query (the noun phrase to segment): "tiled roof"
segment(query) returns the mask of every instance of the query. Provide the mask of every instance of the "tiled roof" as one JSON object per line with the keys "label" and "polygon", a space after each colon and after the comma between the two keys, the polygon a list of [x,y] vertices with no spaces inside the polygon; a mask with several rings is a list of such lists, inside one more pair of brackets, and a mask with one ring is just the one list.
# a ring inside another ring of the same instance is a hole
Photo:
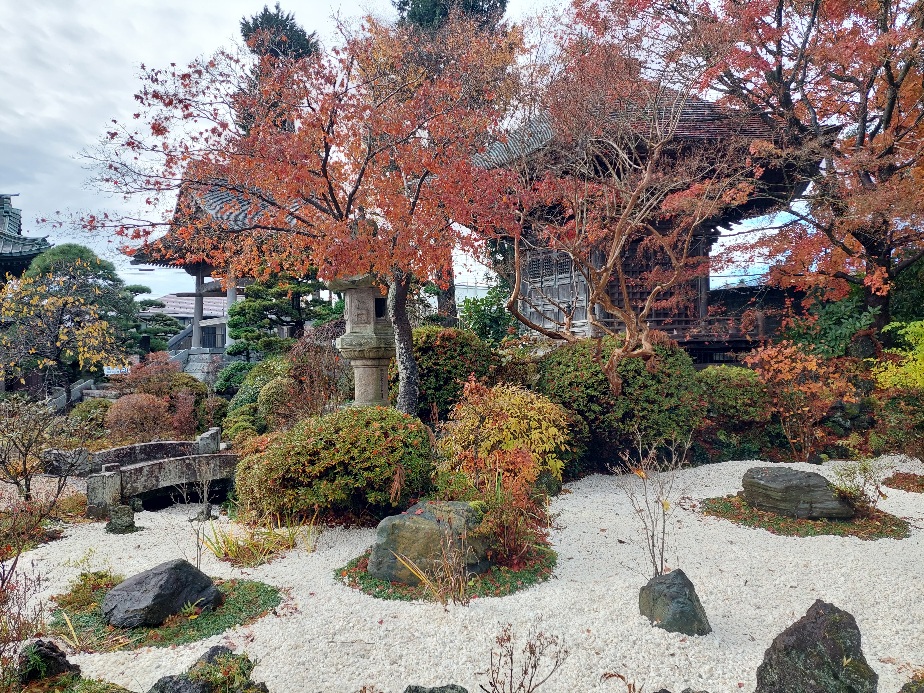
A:
{"label": "tiled roof", "polygon": [[44,238],[33,238],[12,234],[5,232],[0,232],[0,258],[13,257],[20,258],[38,255],[51,247],[48,241]]}
{"label": "tiled roof", "polygon": [[[692,97],[684,100],[678,116],[670,112],[673,104],[667,100],[658,110],[659,119],[669,127],[670,121],[676,116],[677,121],[673,128],[673,139],[678,140],[717,140],[733,137],[744,137],[754,139],[773,139],[774,131],[759,115],[739,112],[702,99]],[[538,151],[553,141],[555,134],[554,124],[548,114],[541,114],[530,119],[527,124],[509,133],[505,140],[493,143],[485,153],[476,157],[476,164],[485,167],[501,167]],[[647,124],[652,119],[647,115],[640,114],[639,122]]]}
{"label": "tiled roof", "polygon": [[45,238],[32,238],[21,235],[21,210],[12,207],[12,195],[0,195],[0,261],[13,261],[17,266],[21,264],[43,252],[51,247]]}
{"label": "tiled roof", "polygon": [[[176,294],[169,294],[155,299],[165,304],[164,308],[152,307],[140,312],[140,317],[148,316],[158,313],[163,313],[174,317],[192,319],[194,312],[194,298],[177,296]],[[227,312],[227,300],[223,297],[204,297],[203,302],[203,318],[224,317]]]}

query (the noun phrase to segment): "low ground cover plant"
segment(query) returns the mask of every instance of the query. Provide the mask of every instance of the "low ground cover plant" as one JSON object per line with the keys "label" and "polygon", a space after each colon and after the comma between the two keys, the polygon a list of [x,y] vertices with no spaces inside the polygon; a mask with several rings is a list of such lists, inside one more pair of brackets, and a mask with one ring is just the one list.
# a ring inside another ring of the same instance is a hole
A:
{"label": "low ground cover plant", "polygon": [[813,520],[788,517],[758,510],[749,506],[740,495],[730,495],[725,497],[705,499],[701,503],[702,512],[706,515],[721,517],[743,526],[762,529],[778,535],[800,537],[827,535],[850,536],[865,540],[875,540],[887,538],[902,539],[910,536],[910,527],[906,521],[875,508],[869,508],[865,513],[859,513],[853,520],[833,520],[825,519]]}
{"label": "low ground cover plant", "polygon": [[269,562],[287,551],[302,545],[310,552],[314,552],[319,534],[319,528],[313,520],[305,521],[291,520],[283,523],[276,518],[259,523],[232,528],[211,522],[200,537],[204,546],[218,558],[239,567],[253,568]]}
{"label": "low ground cover plant", "polygon": [[884,486],[915,493],[924,493],[924,475],[922,475],[906,472],[895,472],[882,481],[882,485]]}
{"label": "low ground cover plant", "polygon": [[[557,554],[550,549],[537,549],[516,570],[503,566],[494,566],[485,574],[468,576],[465,588],[465,593],[467,600],[480,598],[505,596],[547,580],[552,574],[557,561]],[[391,600],[412,601],[420,600],[431,601],[440,601],[425,583],[414,586],[386,581],[372,576],[367,572],[369,556],[369,551],[335,571],[334,575],[336,579],[346,585],[378,598]]]}
{"label": "low ground cover plant", "polygon": [[33,681],[23,685],[18,684],[15,690],[19,693],[132,693],[130,690],[106,681],[94,679],[86,679],[78,675],[70,674],[63,674],[56,677]]}
{"label": "low ground cover plant", "polygon": [[423,423],[394,409],[379,406],[345,409],[299,422],[287,430],[261,439],[254,452],[245,456],[238,465],[236,486],[241,510],[250,517],[289,516],[361,520],[378,519],[406,506],[429,491],[432,466],[431,434]]}
{"label": "low ground cover plant", "polygon": [[148,646],[165,647],[197,641],[220,633],[235,626],[253,622],[281,603],[281,595],[278,589],[260,582],[245,580],[215,580],[215,584],[225,597],[222,606],[212,611],[201,612],[193,606],[157,627],[150,628],[114,629],[107,624],[101,610],[102,601],[108,591],[123,579],[107,571],[82,572],[74,581],[67,592],[51,598],[55,605],[48,627],[50,633],[64,641],[75,651],[88,652],[107,652]]}

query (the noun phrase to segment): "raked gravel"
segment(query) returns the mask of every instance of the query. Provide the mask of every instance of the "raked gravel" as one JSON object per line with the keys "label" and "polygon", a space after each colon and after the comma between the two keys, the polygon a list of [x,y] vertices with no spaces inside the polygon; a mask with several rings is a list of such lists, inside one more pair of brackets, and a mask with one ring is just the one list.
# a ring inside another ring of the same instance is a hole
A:
{"label": "raked gravel", "polygon": [[[288,596],[282,607],[256,622],[200,642],[179,647],[72,656],[87,676],[109,680],[135,691],[146,691],[159,677],[184,671],[209,646],[222,643],[259,661],[253,675],[275,693],[356,693],[364,685],[399,693],[410,683],[431,686],[453,682],[478,692],[497,632],[508,622],[520,636],[541,618],[541,629],[564,638],[571,655],[542,691],[624,691],[623,683],[600,678],[609,671],[623,674],[650,693],[664,686],[676,693],[686,687],[718,693],[755,690],[755,671],[774,636],[802,616],[818,597],[855,615],[867,660],[879,674],[882,693],[895,693],[911,675],[911,667],[924,664],[924,496],[891,489],[879,507],[913,523],[910,539],[869,541],[837,537],[787,538],[702,515],[686,500],[676,512],[670,565],[680,565],[695,584],[714,631],[706,637],[686,637],[653,627],[638,614],[637,593],[648,577],[636,523],[616,477],[595,475],[571,484],[552,504],[558,526],[551,535],[560,559],[552,580],[509,597],[480,599],[445,612],[439,605],[378,600],[335,582],[333,571],[371,546],[374,529],[325,529],[314,554],[300,549],[255,570],[238,570],[203,552],[202,569],[212,576],[258,579],[285,589]],[[45,596],[61,592],[81,569],[109,567],[126,577],[174,557],[196,560],[196,540],[188,519],[198,507],[176,506],[162,511],[137,513],[142,532],[120,536],[106,535],[100,522],[69,527],[64,538],[29,552],[24,558],[47,577]],[[693,500],[736,492],[745,471],[760,462],[738,461],[684,470],[675,486]],[[898,468],[922,473],[920,462],[900,459]],[[797,464],[795,468],[831,474],[832,464],[821,467]]]}

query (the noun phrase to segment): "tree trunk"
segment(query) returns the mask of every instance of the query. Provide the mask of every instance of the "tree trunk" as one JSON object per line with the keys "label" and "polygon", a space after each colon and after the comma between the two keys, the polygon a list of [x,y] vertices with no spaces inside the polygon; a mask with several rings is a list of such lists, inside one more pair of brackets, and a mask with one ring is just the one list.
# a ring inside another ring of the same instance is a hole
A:
{"label": "tree trunk", "polygon": [[387,302],[388,316],[392,322],[395,336],[396,360],[399,379],[399,388],[396,407],[399,411],[414,416],[418,415],[419,375],[417,365],[413,353],[412,329],[407,310],[407,303],[411,280],[410,276],[403,273],[398,273],[389,279]]}
{"label": "tree trunk", "polygon": [[[876,331],[877,335],[881,333],[882,329],[891,321],[890,308],[890,301],[891,291],[884,295],[874,293],[870,287],[864,285],[864,305],[866,309],[878,308],[879,312],[875,317],[872,326]],[[893,285],[892,290],[895,290]]]}
{"label": "tree trunk", "polygon": [[458,327],[458,311],[456,299],[456,286],[454,280],[454,270],[452,270],[449,278],[449,282],[446,289],[439,289],[437,296],[437,307],[440,318],[440,323],[445,327]]}

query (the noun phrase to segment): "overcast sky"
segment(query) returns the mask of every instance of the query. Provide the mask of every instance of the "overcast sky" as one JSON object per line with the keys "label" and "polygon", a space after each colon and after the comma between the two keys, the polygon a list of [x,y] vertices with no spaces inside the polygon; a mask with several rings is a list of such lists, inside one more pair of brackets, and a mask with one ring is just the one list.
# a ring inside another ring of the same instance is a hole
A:
{"label": "overcast sky", "polygon": [[[69,229],[55,229],[39,226],[37,218],[52,218],[58,213],[99,213],[120,203],[86,186],[90,174],[78,155],[96,143],[110,119],[127,120],[133,111],[139,65],[158,66],[187,63],[198,55],[208,54],[239,39],[239,19],[259,13],[265,2],[255,0],[0,0],[0,193],[20,193],[13,204],[23,210],[23,229],[27,235],[48,235],[53,244],[71,241],[90,245],[102,255],[118,263],[127,282],[149,284],[155,296],[190,289],[190,277],[180,270],[141,271],[128,265],[117,252],[118,239],[82,236]],[[325,45],[335,42],[335,12],[346,18],[372,13],[383,18],[395,16],[390,0],[363,0],[356,2],[333,0],[284,0],[281,5],[308,31],[316,31]],[[509,0],[508,15],[518,19],[535,0]]]}

